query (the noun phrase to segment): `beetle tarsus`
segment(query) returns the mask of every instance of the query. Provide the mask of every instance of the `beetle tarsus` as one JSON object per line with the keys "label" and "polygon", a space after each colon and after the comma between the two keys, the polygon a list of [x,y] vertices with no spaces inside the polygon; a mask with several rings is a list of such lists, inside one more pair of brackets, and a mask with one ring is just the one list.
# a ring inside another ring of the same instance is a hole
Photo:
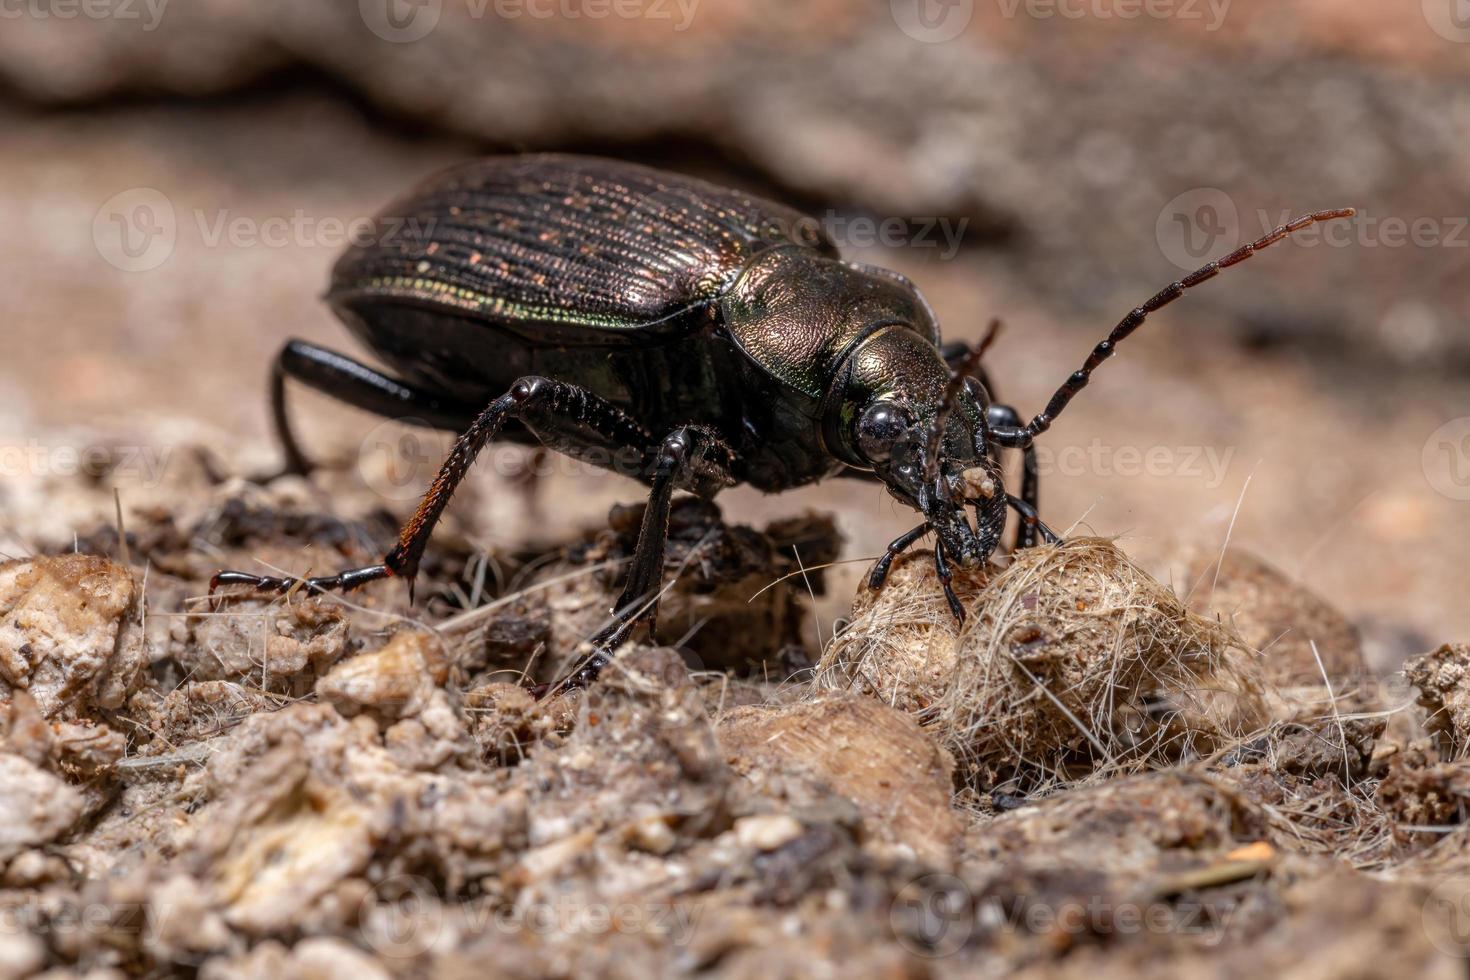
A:
{"label": "beetle tarsus", "polygon": [[[215,573],[210,580],[208,594],[211,600],[215,600],[217,591],[224,586],[239,585],[248,586],[250,593],[285,594],[296,588],[313,595],[334,591],[349,591],[371,582],[395,576],[394,571],[384,563],[349,570],[329,576],[307,578],[267,576],[237,571],[223,571]],[[412,591],[412,578],[409,587]]]}
{"label": "beetle tarsus", "polygon": [[1017,512],[1023,526],[1028,532],[1027,536],[1033,540],[1038,536],[1048,545],[1057,545],[1063,543],[1062,538],[1046,525],[1039,517],[1036,508],[1024,499],[1008,494],[1007,499],[1009,506]]}
{"label": "beetle tarsus", "polygon": [[942,541],[937,540],[934,549],[934,556],[937,574],[939,578],[947,601],[951,611],[960,626],[966,622],[966,611],[953,589],[952,582],[952,574],[949,568],[943,546]]}
{"label": "beetle tarsus", "polygon": [[869,588],[875,590],[883,588],[893,562],[898,556],[907,550],[921,537],[931,529],[929,523],[925,522],[899,536],[890,543],[882,556],[875,562],[868,579]]}
{"label": "beetle tarsus", "polygon": [[603,670],[611,663],[612,657],[606,650],[599,650],[582,662],[580,666],[556,682],[537,685],[531,688],[531,695],[538,700],[543,700],[575,690],[585,690],[598,680]]}

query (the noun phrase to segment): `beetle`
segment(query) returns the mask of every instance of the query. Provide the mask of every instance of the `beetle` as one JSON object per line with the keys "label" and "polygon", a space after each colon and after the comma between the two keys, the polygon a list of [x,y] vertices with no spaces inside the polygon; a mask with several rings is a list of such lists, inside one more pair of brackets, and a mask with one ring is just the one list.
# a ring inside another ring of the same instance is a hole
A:
{"label": "beetle", "polygon": [[[1126,315],[1030,421],[995,400],[980,360],[996,329],[980,345],[942,344],[936,316],[913,283],[897,272],[845,260],[814,218],[751,194],[629,163],[566,154],[489,158],[453,168],[417,186],[376,220],[377,233],[348,249],[335,265],[326,299],[336,314],[391,373],[296,339],[277,356],[271,379],[272,415],[288,473],[311,469],[286,416],[286,380],[293,379],[371,413],[458,432],[457,441],[392,549],[379,564],[304,580],[223,570],[212,578],[210,593],[230,584],[267,592],[346,590],[392,576],[412,582],[436,522],[479,452],[497,436],[541,446],[637,477],[650,493],[624,587],[607,626],[592,638],[593,654],[562,684],[589,684],[640,622],[655,623],[672,495],[678,489],[707,497],[740,482],[772,494],[840,475],[875,480],[923,520],[891,543],[867,578],[880,589],[895,557],[932,532],[935,567],[955,617],[965,615],[950,586],[951,567],[982,567],[1000,544],[1010,510],[1018,512],[1016,548],[1057,539],[1038,517],[1039,484],[1034,445],[1119,344],[1153,313],[1217,273],[1313,222],[1352,215],[1351,208],[1307,214],[1170,285]],[[1023,452],[1020,494],[1006,492],[999,450]]]}

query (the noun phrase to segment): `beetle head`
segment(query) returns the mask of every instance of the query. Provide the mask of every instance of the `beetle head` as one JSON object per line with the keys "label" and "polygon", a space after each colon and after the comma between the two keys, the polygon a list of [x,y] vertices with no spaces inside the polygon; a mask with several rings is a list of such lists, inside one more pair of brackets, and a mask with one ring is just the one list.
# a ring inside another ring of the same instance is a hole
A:
{"label": "beetle head", "polygon": [[[852,466],[872,470],[895,498],[920,511],[935,533],[948,561],[966,568],[983,565],[998,544],[1006,517],[1006,498],[1000,470],[990,450],[986,411],[988,397],[978,380],[954,378],[935,346],[906,327],[881,330],[860,344],[850,357],[848,370],[840,374],[841,400],[833,434],[840,458]],[[967,505],[974,509],[974,526],[964,511]]]}

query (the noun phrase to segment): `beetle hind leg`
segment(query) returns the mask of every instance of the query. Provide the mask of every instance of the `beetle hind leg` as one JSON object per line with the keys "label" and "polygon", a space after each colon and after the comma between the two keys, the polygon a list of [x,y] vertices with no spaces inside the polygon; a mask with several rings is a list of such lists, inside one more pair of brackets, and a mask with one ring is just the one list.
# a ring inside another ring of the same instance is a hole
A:
{"label": "beetle hind leg", "polygon": [[221,571],[212,576],[208,590],[211,597],[223,586],[240,584],[252,586],[253,591],[284,594],[299,586],[309,594],[320,594],[330,591],[347,591],[368,583],[393,576],[393,571],[386,565],[379,564],[345,571],[334,575],[301,579],[282,577],[263,576],[233,571]]}
{"label": "beetle hind leg", "polygon": [[375,370],[340,353],[293,338],[282,348],[273,364],[270,382],[271,412],[274,430],[284,457],[282,469],[257,478],[255,482],[265,483],[284,475],[308,475],[314,467],[294,433],[287,408],[286,383],[289,378],[347,404],[383,417],[431,428],[461,431],[475,416],[477,410],[439,398]]}

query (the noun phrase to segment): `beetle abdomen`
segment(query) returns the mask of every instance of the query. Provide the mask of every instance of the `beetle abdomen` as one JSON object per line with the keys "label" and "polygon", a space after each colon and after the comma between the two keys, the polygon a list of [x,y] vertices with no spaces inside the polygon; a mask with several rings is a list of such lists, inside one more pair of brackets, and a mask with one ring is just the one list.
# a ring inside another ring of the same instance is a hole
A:
{"label": "beetle abdomen", "polygon": [[351,248],[335,266],[329,299],[368,317],[374,305],[395,301],[502,324],[540,339],[566,343],[618,343],[609,333],[635,332],[686,320],[680,314],[719,298],[753,256],[773,246],[800,244],[834,256],[838,252],[817,223],[793,209],[734,190],[632,164],[587,157],[546,155],[490,159],[454,168],[423,183],[380,216],[370,242]]}

